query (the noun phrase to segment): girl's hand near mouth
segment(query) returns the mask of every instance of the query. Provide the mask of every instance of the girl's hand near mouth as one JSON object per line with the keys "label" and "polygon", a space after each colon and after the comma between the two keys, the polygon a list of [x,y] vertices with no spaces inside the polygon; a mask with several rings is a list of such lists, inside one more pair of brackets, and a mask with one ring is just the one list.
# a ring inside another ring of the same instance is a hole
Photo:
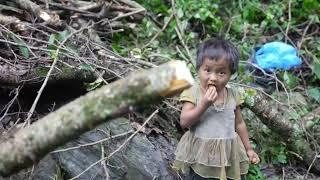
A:
{"label": "girl's hand near mouth", "polygon": [[208,88],[203,96],[203,97],[200,104],[207,108],[208,107],[214,103],[218,96],[218,94],[215,86],[211,85],[209,85]]}

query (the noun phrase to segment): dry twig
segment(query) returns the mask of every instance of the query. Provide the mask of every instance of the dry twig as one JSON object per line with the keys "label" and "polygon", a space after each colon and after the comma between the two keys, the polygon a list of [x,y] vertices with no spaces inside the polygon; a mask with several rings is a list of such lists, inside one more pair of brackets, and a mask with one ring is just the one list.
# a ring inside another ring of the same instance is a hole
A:
{"label": "dry twig", "polygon": [[68,180],[73,180],[78,178],[84,173],[96,165],[111,158],[111,157],[123,148],[138,132],[140,132],[141,129],[151,120],[153,116],[159,112],[158,108],[157,110],[154,111],[140,127],[120,146],[114,151],[107,156],[108,157],[102,158],[98,161],[96,161],[96,162],[92,164],[87,168],[76,176]]}

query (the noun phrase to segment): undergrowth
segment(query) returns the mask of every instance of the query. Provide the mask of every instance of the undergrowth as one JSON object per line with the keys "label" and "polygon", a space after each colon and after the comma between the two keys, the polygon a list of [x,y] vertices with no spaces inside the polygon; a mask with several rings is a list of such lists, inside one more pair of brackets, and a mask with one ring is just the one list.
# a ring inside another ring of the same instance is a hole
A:
{"label": "undergrowth", "polygon": [[[137,58],[154,63],[162,63],[173,59],[183,60],[187,62],[193,74],[197,74],[194,67],[195,51],[198,44],[209,37],[216,36],[223,36],[234,41],[241,53],[241,61],[238,73],[233,77],[233,81],[241,84],[257,86],[263,84],[262,88],[274,98],[286,103],[291,109],[292,113],[287,115],[291,121],[297,121],[313,109],[317,107],[320,102],[320,37],[319,28],[320,2],[316,0],[265,1],[251,0],[226,1],[208,0],[193,1],[189,0],[178,0],[174,1],[162,0],[143,1],[136,0],[147,9],[149,16],[130,34],[118,34],[113,37],[112,49],[120,54]],[[252,143],[258,151],[262,159],[261,166],[250,166],[248,179],[265,179],[264,173],[259,168],[265,164],[284,165],[295,162],[299,158],[299,154],[288,150],[289,145],[281,141],[277,141],[279,137],[259,121],[252,115],[245,113],[251,136]],[[254,49],[270,41],[281,41],[290,44],[296,48],[303,61],[301,67],[287,71],[277,71],[270,75],[272,78],[265,77],[248,63]],[[162,26],[170,21],[167,27],[161,32]],[[319,124],[319,120],[310,126]],[[159,33],[154,40],[149,40]],[[266,80],[261,83],[261,79]]]}

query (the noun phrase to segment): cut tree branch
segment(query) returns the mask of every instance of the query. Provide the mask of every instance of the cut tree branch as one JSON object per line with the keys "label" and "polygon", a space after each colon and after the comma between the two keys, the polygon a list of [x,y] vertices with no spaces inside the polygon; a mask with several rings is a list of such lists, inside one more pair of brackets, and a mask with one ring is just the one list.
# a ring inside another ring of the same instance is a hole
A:
{"label": "cut tree branch", "polygon": [[56,111],[49,114],[26,128],[20,130],[11,138],[0,144],[0,176],[7,176],[29,166],[33,163],[38,161],[46,154],[63,144],[75,138],[81,134],[108,120],[119,117],[138,107],[158,102],[163,98],[169,96],[176,94],[189,87],[193,84],[193,78],[185,63],[181,61],[173,61],[147,71],[141,71],[91,92],[67,104]]}

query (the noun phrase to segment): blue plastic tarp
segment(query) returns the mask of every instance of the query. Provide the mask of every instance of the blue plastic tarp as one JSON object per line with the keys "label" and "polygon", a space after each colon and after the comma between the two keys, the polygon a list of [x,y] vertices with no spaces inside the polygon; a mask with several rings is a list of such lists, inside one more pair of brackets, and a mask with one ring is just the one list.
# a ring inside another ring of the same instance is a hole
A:
{"label": "blue plastic tarp", "polygon": [[299,67],[301,64],[301,59],[298,57],[296,49],[290,45],[287,44],[282,42],[271,42],[265,44],[258,49],[255,53],[254,59],[254,63],[260,67],[261,68],[268,71],[272,71],[280,69],[281,70],[288,70],[295,67]]}

